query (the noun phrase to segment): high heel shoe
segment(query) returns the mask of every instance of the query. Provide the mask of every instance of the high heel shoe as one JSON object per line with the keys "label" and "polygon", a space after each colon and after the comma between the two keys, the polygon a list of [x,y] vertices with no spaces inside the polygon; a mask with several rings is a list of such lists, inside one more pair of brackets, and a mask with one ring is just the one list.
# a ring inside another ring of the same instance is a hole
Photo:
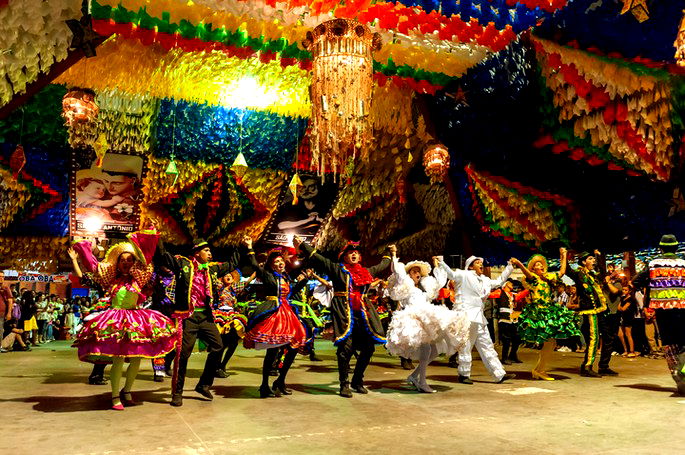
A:
{"label": "high heel shoe", "polygon": [[553,381],[556,379],[552,377],[543,372],[538,372],[540,371],[533,370],[532,373],[532,379],[539,380]]}
{"label": "high heel shoe", "polygon": [[124,409],[124,405],[119,401],[120,399],[116,397],[112,397],[112,405],[111,409],[114,410],[119,411],[123,411]]}
{"label": "high heel shoe", "polygon": [[275,394],[278,391],[282,395],[292,395],[292,390],[286,387],[284,383],[277,381],[275,381],[272,386],[272,390]]}

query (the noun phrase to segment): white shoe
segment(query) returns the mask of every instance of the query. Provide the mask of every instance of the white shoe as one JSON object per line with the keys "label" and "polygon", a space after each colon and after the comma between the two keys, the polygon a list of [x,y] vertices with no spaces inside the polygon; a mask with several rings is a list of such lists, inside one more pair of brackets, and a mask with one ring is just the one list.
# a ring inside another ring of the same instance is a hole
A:
{"label": "white shoe", "polygon": [[417,387],[418,390],[423,393],[436,393],[437,391],[433,389],[427,384],[419,384]]}

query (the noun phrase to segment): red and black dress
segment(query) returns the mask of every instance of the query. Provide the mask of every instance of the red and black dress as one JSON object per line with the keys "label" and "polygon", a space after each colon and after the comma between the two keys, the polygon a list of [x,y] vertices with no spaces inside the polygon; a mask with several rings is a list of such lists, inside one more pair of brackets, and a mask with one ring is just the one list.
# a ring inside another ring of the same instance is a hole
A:
{"label": "red and black dress", "polygon": [[[288,395],[292,392],[285,385],[285,378],[300,348],[304,347],[310,338],[305,325],[296,312],[296,308],[290,304],[291,295],[297,294],[307,283],[306,278],[293,285],[287,274],[281,274],[269,269],[265,269],[257,264],[254,254],[251,250],[248,255],[250,264],[256,272],[257,276],[262,282],[266,297],[263,303],[259,303],[249,319],[244,341],[245,348],[266,349],[263,366],[263,378],[260,390],[260,397]],[[281,346],[285,348],[284,355],[278,378],[270,389],[268,382],[271,370],[279,355]]]}
{"label": "red and black dress", "polygon": [[[263,303],[259,304],[250,318],[244,340],[245,348],[266,349],[275,348],[288,345],[295,349],[302,347],[308,340],[307,330],[295,311],[289,300],[292,293],[289,277],[275,272],[266,271],[261,278],[267,290],[268,294]],[[294,286],[300,288],[306,284],[306,280],[302,281]]]}

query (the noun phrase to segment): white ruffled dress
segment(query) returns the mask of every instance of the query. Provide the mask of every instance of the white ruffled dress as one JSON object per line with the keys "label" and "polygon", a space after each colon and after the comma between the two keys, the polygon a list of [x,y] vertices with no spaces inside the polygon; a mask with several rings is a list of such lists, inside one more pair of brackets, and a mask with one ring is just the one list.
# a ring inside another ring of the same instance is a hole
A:
{"label": "white ruffled dress", "polygon": [[391,354],[411,359],[418,359],[420,355],[419,351],[421,346],[427,344],[434,344],[437,348],[439,354],[452,355],[468,341],[470,324],[465,313],[459,310],[451,310],[442,305],[435,305],[430,302],[437,297],[439,291],[447,281],[446,275],[439,268],[432,272],[438,277],[430,276],[421,277],[420,284],[423,289],[414,285],[413,281],[406,273],[404,264],[396,260],[393,265],[394,271],[390,277],[388,290],[390,298],[398,302],[401,309],[393,313],[392,319],[388,330],[386,348]]}

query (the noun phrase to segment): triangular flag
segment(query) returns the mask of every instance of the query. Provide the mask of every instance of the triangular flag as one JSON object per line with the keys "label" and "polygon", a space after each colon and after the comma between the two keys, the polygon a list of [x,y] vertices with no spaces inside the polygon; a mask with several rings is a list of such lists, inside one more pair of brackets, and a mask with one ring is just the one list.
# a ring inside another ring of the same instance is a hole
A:
{"label": "triangular flag", "polygon": [[97,159],[96,163],[96,167],[102,167],[104,157],[109,148],[106,138],[105,134],[101,133],[93,144],[93,147],[96,153]]}
{"label": "triangular flag", "polygon": [[170,175],[174,175],[174,181],[171,185],[175,185],[178,178],[178,176],[179,172],[176,164],[173,158],[172,158],[169,163],[165,171],[166,174]]}
{"label": "triangular flag", "polygon": [[239,153],[236,157],[231,167],[233,168],[238,167],[248,167],[246,160],[242,152],[239,152]]}
{"label": "triangular flag", "polygon": [[289,188],[293,196],[293,198],[292,205],[296,205],[298,202],[297,192],[298,186],[302,186],[302,182],[298,174],[294,174],[289,184]]}

